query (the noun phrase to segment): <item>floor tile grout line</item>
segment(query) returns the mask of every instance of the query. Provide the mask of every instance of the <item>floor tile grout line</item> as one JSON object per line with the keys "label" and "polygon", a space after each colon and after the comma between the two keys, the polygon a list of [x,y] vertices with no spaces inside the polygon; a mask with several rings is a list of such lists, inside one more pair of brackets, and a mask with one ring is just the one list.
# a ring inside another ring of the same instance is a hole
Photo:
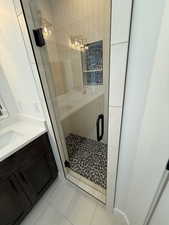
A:
{"label": "floor tile grout line", "polygon": [[[61,211],[61,213],[64,217],[64,219],[65,217],[67,221],[68,221],[73,225],[75,225],[71,222],[73,221],[69,221],[71,220],[67,217],[66,211],[64,215]],[[72,197],[69,203],[69,205],[72,205],[73,199],[73,197]],[[78,188],[77,190],[75,186],[72,187],[75,189],[76,194],[78,194]],[[66,215],[65,216],[65,214],[66,214]]]}
{"label": "floor tile grout line", "polygon": [[[42,203],[42,206],[39,215],[33,223],[30,224],[34,225],[38,225],[40,224],[42,220],[41,219],[42,215],[44,215],[46,209],[50,210],[51,209],[55,211],[58,215],[63,221],[65,218],[65,223],[71,225],[76,225],[78,224],[71,220],[70,221],[69,214],[69,210],[72,205],[72,203],[74,200],[73,195],[71,198],[69,204],[70,206],[62,212],[63,211],[59,211],[59,207],[58,210],[52,203],[52,202],[48,202],[49,198],[50,200],[50,195],[48,195],[38,203],[41,205]],[[93,205],[92,208],[92,212],[90,215],[90,217],[88,223],[85,225],[91,225],[94,223],[94,219],[96,215],[98,206],[100,205],[100,202],[96,201],[94,200],[96,199],[89,197],[88,199],[88,194],[83,195],[81,191],[79,192],[73,184],[73,190],[75,187],[75,193],[80,196],[84,196],[87,201],[91,201]],[[53,202],[55,201],[55,198],[53,198]],[[53,189],[51,189],[51,193],[52,191]],[[102,204],[101,204],[101,205],[105,206]],[[54,187],[56,188],[56,186]],[[46,201],[47,199],[47,203]],[[58,189],[55,189],[56,190]]]}
{"label": "floor tile grout line", "polygon": [[[92,196],[86,192],[82,191],[84,190],[79,190],[78,188],[76,189],[76,187],[74,185],[73,183],[73,185],[76,190],[76,192],[76,193],[82,195],[83,197],[84,195],[86,199],[86,196],[88,200],[92,199],[92,202],[93,200],[95,205],[94,208],[93,213],[90,220],[89,224],[86,225],[91,225],[91,223],[93,219],[95,212],[95,211],[97,207],[98,202],[97,201],[99,200],[97,200]],[[72,225],[76,225],[72,223],[74,222],[70,221],[71,220],[67,217],[68,216],[60,212],[60,215],[61,213],[64,217],[65,219],[66,217],[67,221],[69,221]],[[69,204],[72,205],[73,199],[74,198],[72,198]]]}
{"label": "floor tile grout line", "polygon": [[94,218],[96,211],[97,207],[97,203],[96,203],[94,211],[90,221],[89,225],[92,225],[92,222]]}
{"label": "floor tile grout line", "polygon": [[[45,206],[43,206],[43,208],[39,215],[33,223],[32,225],[36,225],[41,217],[43,215],[44,215],[45,210]],[[49,204],[49,202],[45,203],[46,205],[47,207]],[[38,204],[41,205],[39,204],[43,203],[39,201]],[[38,207],[38,205],[35,205],[35,208],[37,206]],[[32,209],[35,210],[36,210],[36,208]],[[40,207],[42,206],[39,206],[39,208]],[[32,216],[31,214],[30,216]],[[30,211],[30,213],[31,213],[31,212]]]}
{"label": "floor tile grout line", "polygon": [[[55,209],[56,212],[65,219],[72,225],[74,225],[65,214],[57,209]],[[47,201],[49,201],[48,204],[51,208],[54,208],[53,205],[50,200]],[[72,201],[73,201],[73,197],[70,202],[70,206]],[[49,198],[49,196],[47,197]],[[36,225],[35,223],[34,225]],[[77,193],[77,190],[76,191]]]}
{"label": "floor tile grout line", "polygon": [[[49,207],[53,208],[53,206],[50,200],[48,199],[50,198],[49,193],[45,193],[48,195],[42,197],[38,203],[39,204],[40,204],[44,201],[46,201],[45,204],[48,210]],[[41,212],[32,225],[36,225],[41,217],[43,215],[44,215],[45,210],[45,206],[43,206],[42,212]],[[62,216],[65,216],[63,214],[56,209],[56,212]],[[56,188],[55,186],[54,190],[55,192]],[[49,190],[50,193],[52,190]],[[71,224],[73,225],[72,222]],[[35,206],[36,208],[36,205]]]}
{"label": "floor tile grout line", "polygon": [[[55,208],[56,213],[65,219],[67,220],[65,221],[68,221],[71,225],[75,225],[67,218],[69,217],[66,217],[63,213],[56,209]],[[43,209],[43,210],[36,220],[32,225],[36,225],[36,224],[39,220],[42,214],[42,212],[43,214],[45,209]],[[51,203],[46,204],[50,206],[48,207],[51,207],[53,210],[54,208],[52,204],[53,203]],[[50,225],[50,224],[49,223],[49,225]]]}
{"label": "floor tile grout line", "polygon": [[[65,219],[72,225],[75,225],[71,222],[73,221],[70,221],[68,217],[67,217],[61,212],[56,209],[56,212],[59,214]],[[72,200],[71,199],[71,201],[72,201]]]}

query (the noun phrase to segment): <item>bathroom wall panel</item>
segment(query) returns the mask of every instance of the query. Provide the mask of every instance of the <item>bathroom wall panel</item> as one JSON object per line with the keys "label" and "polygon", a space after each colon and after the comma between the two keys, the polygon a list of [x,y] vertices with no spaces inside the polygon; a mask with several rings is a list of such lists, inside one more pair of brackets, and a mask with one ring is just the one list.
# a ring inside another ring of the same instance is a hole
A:
{"label": "bathroom wall panel", "polygon": [[4,102],[5,108],[7,108],[8,112],[9,113],[8,118],[11,117],[15,116],[18,112],[17,106],[13,95],[11,91],[7,80],[1,67],[0,68],[0,97],[3,102]]}
{"label": "bathroom wall panel", "polygon": [[115,198],[116,181],[119,149],[120,134],[122,114],[123,100],[125,82],[127,59],[130,24],[131,16],[132,0],[128,0],[124,1],[120,0],[112,0],[111,31],[111,38],[110,71],[109,94],[109,116],[108,139],[108,152],[107,185],[108,187],[112,187],[107,189],[107,206],[113,210]]}
{"label": "bathroom wall panel", "polygon": [[22,8],[21,7],[20,0],[13,0],[14,6],[15,6],[16,14],[19,15],[22,13]]}
{"label": "bathroom wall panel", "polygon": [[112,0],[112,14],[111,33],[111,43],[113,44],[123,42],[127,42],[129,37],[129,31],[131,14],[132,0]]}
{"label": "bathroom wall panel", "polygon": [[1,3],[2,15],[5,19],[0,25],[1,32],[0,41],[4,44],[0,46],[0,53],[1,51],[0,57],[2,69],[5,76],[9,84],[12,93],[16,101],[19,112],[25,115],[32,116],[38,118],[43,118],[43,114],[39,102],[39,98],[37,94],[37,91],[33,76],[32,71],[25,47],[18,20],[12,0],[2,0]]}
{"label": "bathroom wall panel", "polygon": [[[161,26],[161,22],[163,15],[166,0],[160,1],[148,0],[134,1],[133,20],[132,25],[130,49],[126,89],[124,111],[121,141],[120,158],[118,172],[119,174],[117,184],[117,188],[116,207],[117,207],[127,214],[129,219],[135,217],[139,223],[139,220],[135,211],[139,212],[140,215],[142,211],[137,209],[140,205],[139,200],[143,201],[146,197],[145,193],[140,195],[140,199],[133,197],[133,191],[136,187],[130,191],[130,197],[129,195],[129,191],[131,187],[131,181],[133,178],[133,170],[139,170],[138,163],[134,169],[135,160],[143,162],[139,155],[137,159],[137,153],[139,146],[140,133],[143,125],[143,120],[145,112],[145,107],[147,103],[147,96],[150,83],[150,78],[152,75],[152,71],[154,64],[154,59],[158,43]],[[148,142],[144,140],[142,148],[143,154],[147,146]],[[157,66],[161,62],[165,62],[161,56],[158,60]],[[163,78],[163,73],[158,70],[158,76]],[[161,91],[156,90],[155,94],[160,95]],[[147,185],[149,191],[153,186]],[[153,127],[157,126],[157,122],[155,122]],[[164,129],[162,129],[162,134],[165,134]],[[154,147],[152,148],[154,153],[156,152]],[[151,116],[157,111],[156,108]],[[131,209],[129,214],[129,204]],[[157,120],[159,122],[160,118],[159,116]],[[140,183],[140,176],[138,186]],[[166,67],[168,69],[168,63]],[[153,6],[153,12],[152,9],[152,4]],[[145,206],[143,208],[145,211]],[[156,144],[154,146],[157,147]]]}
{"label": "bathroom wall panel", "polygon": [[111,48],[111,52],[110,71],[110,87],[109,94],[110,92],[109,101],[109,105],[112,106],[122,106],[123,100],[124,87],[126,71],[127,52],[128,48],[128,43],[123,43],[125,44],[112,45]]}
{"label": "bathroom wall panel", "polygon": [[25,21],[23,14],[22,12],[18,17],[20,28],[21,29],[24,40],[24,45],[25,43],[27,53],[30,61],[31,63],[35,63],[35,61],[31,45],[29,38],[27,29]]}
{"label": "bathroom wall panel", "polygon": [[[148,1],[138,2],[138,13],[141,8],[140,21],[142,21],[142,17],[146,12],[148,16],[147,18],[148,24],[135,24],[136,27],[143,26],[140,32],[143,32],[151,27],[151,31],[143,38],[145,47],[140,49],[139,55],[142,55],[142,59],[136,70],[133,71],[133,60],[132,62],[130,70],[129,78],[133,77],[128,88],[135,90],[135,100],[131,99],[127,103],[126,111],[130,112],[129,116],[125,118],[124,122],[131,123],[131,129],[133,133],[128,129],[125,130],[121,140],[124,141],[124,134],[127,142],[122,142],[123,149],[121,149],[123,166],[125,165],[123,173],[121,171],[121,163],[119,169],[120,174],[118,178],[123,178],[127,176],[128,186],[127,190],[127,182],[123,181],[123,187],[122,191],[126,197],[126,201],[124,206],[131,225],[142,225],[156,191],[168,159],[169,139],[169,103],[168,99],[169,93],[169,68],[168,64],[169,58],[169,47],[168,43],[169,37],[169,27],[167,22],[169,19],[169,1],[159,1],[154,4],[154,12],[150,10],[154,0],[146,2]],[[135,60],[136,52],[136,47],[138,44],[138,37],[133,44]],[[140,100],[139,95],[143,96],[145,101],[144,106]],[[142,116],[139,120],[135,118],[141,110]],[[140,135],[137,138],[137,130],[133,129],[136,125]],[[144,83],[146,80],[146,95],[144,88]],[[154,47],[151,57],[150,54],[152,46]],[[141,73],[144,64],[145,73]],[[162,203],[161,208],[164,212],[165,208]],[[134,146],[130,145],[130,142],[134,142]],[[158,224],[166,224],[164,219],[163,222]],[[147,60],[143,65],[143,62],[146,58]],[[149,66],[151,67],[151,71],[149,73]],[[134,78],[137,82],[132,82]],[[121,197],[121,192],[119,192],[119,196]],[[148,80],[146,77],[148,72]],[[132,158],[129,157],[133,153]],[[127,165],[132,166],[127,168]]]}
{"label": "bathroom wall panel", "polygon": [[116,172],[118,160],[119,142],[120,134],[121,120],[122,108],[120,107],[111,107],[110,105],[109,110],[109,124],[108,143],[108,159],[107,178],[107,186],[112,188],[108,188],[107,191],[107,203],[108,207],[112,208],[113,207],[115,187],[116,183]]}

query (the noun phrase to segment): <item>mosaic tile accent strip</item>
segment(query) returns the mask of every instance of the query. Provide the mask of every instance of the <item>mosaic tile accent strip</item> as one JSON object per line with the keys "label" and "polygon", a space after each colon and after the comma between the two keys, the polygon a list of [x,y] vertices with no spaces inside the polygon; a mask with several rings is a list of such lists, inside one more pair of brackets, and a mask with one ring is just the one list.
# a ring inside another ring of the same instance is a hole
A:
{"label": "mosaic tile accent strip", "polygon": [[87,46],[87,50],[83,51],[82,52],[82,59],[83,77],[84,78],[83,80],[85,85],[99,85],[103,84],[103,41],[99,41],[91,43],[85,45],[86,48]]}
{"label": "mosaic tile accent strip", "polygon": [[107,172],[107,145],[101,142],[100,142],[87,138],[72,134],[71,134],[66,137],[66,143],[68,151],[70,166],[71,164],[71,169],[75,172],[83,176],[96,184],[100,185],[101,187],[106,188]]}

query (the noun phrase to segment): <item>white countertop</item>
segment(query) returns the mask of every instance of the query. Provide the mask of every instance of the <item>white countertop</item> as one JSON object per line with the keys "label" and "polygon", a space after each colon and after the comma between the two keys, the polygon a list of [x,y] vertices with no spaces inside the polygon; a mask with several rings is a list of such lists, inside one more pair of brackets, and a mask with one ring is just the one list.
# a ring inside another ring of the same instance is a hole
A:
{"label": "white countertop", "polygon": [[41,121],[24,117],[17,117],[16,120],[15,120],[4,127],[1,127],[0,132],[0,161],[2,161],[31,142],[46,132],[47,132],[47,127],[46,129],[45,121]]}

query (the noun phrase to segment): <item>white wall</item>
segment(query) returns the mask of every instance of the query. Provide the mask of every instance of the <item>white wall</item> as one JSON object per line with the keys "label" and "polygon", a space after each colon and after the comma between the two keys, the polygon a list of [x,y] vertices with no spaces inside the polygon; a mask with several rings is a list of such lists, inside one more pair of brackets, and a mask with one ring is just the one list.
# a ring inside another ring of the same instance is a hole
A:
{"label": "white wall", "polygon": [[[164,122],[166,123],[165,127],[167,131],[164,130],[163,134],[168,136],[167,137],[169,141],[169,126],[168,128],[169,121],[167,121],[169,113],[168,110],[168,104],[169,88],[169,68],[168,64],[169,56],[169,47],[168,43],[169,39],[169,23],[166,21],[169,21],[169,16],[168,12],[169,8],[169,1],[166,1],[165,12],[163,19],[161,34],[159,39],[160,43],[158,47],[158,54],[156,58],[156,60],[158,68],[158,74],[162,72],[165,74],[165,78],[163,75],[163,82],[159,85],[163,87],[163,88],[162,92],[164,96],[162,100],[164,105],[165,105],[164,111],[166,115]],[[169,196],[169,183],[168,183],[161,198],[157,207],[151,220],[150,225],[160,225],[158,224],[168,225],[168,216]],[[158,62],[158,61],[162,62],[160,68]],[[167,141],[165,144],[168,149],[167,143]],[[165,162],[168,159],[166,158]]]}
{"label": "white wall", "polygon": [[12,0],[2,0],[0,4],[1,4],[1,17],[5,19],[2,19],[0,25],[0,43],[1,41],[0,50],[0,66],[3,71],[4,79],[6,79],[8,83],[17,106],[19,113],[42,119],[43,118],[43,114],[38,94],[37,93],[36,85],[34,79],[32,68],[29,63],[29,61],[25,47],[17,16],[16,15],[14,6]]}
{"label": "white wall", "polygon": [[114,196],[116,188],[116,180],[119,150],[119,143],[121,123],[123,100],[124,89],[126,72],[126,67],[128,47],[129,38],[130,22],[131,16],[132,0],[126,0],[125,2],[122,0],[112,0],[111,30],[111,44],[110,48],[111,52],[110,57],[110,70],[109,93],[109,113],[108,144],[108,165],[107,172],[108,176],[107,183],[107,205],[110,209],[114,207]]}
{"label": "white wall", "polygon": [[[169,96],[168,77],[168,66],[166,62],[169,58],[166,54],[165,47],[161,45],[162,41],[159,37],[161,26],[161,20],[165,4],[165,0],[161,1],[139,1],[135,0],[134,9],[132,32],[127,80],[126,94],[124,112],[120,154],[120,158],[118,178],[117,191],[116,206],[126,213],[132,225],[139,225],[143,224],[144,218],[151,201],[166,161],[169,135],[169,131],[166,124],[168,120],[167,116],[169,112],[169,106],[167,102],[167,96]],[[161,50],[157,49],[159,44]]]}
{"label": "white wall", "polygon": [[2,69],[0,65],[0,98],[2,102],[3,100],[4,106],[7,109],[8,113],[8,118],[10,118],[15,117],[18,112],[18,111],[15,100],[13,96],[7,80],[6,79],[6,78]]}

